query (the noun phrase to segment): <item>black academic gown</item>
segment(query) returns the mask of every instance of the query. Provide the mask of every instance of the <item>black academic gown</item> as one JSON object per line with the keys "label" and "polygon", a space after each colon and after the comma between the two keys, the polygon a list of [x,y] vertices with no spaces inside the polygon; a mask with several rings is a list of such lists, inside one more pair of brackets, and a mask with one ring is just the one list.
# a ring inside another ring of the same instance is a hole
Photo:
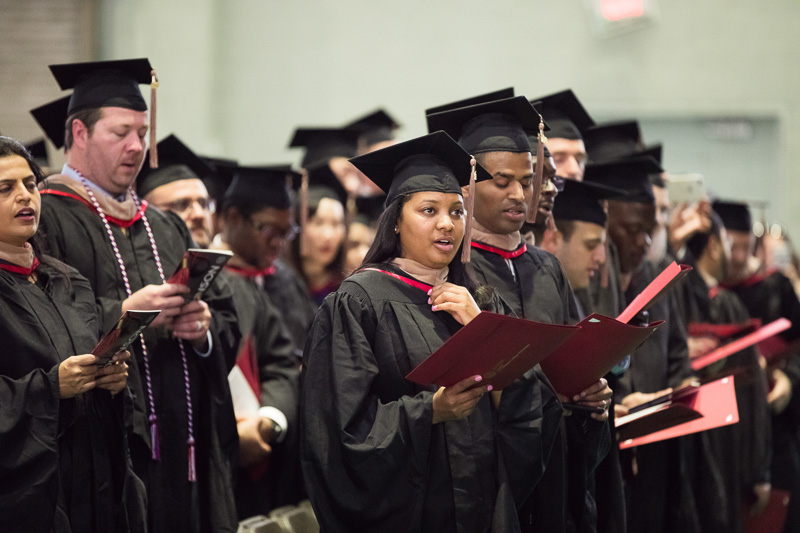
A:
{"label": "black academic gown", "polygon": [[307,335],[317,310],[317,306],[310,295],[306,286],[292,268],[280,260],[276,260],[274,264],[274,272],[263,277],[261,284],[264,290],[280,312],[295,347],[295,353],[299,358],[302,354]]}
{"label": "black academic gown", "polygon": [[38,280],[34,285],[23,275],[0,270],[0,315],[3,321],[0,338],[3,349],[0,366],[0,529],[8,533],[146,531],[145,489],[131,469],[123,422],[125,408],[130,402],[127,389],[113,398],[108,391],[96,389],[69,399],[60,399],[58,372],[60,363],[71,356],[90,353],[97,341],[98,332],[93,295],[87,281],[67,265],[51,266],[55,261],[45,259],[37,272]]}
{"label": "black academic gown", "polygon": [[[189,369],[196,455],[197,482],[188,482],[188,451],[187,404],[184,385],[184,373],[178,343],[165,328],[150,328],[144,332],[150,363],[160,443],[160,461],[152,460],[148,417],[151,413],[145,387],[144,362],[139,341],[131,344],[134,363],[129,371],[129,386],[135,398],[129,442],[135,471],[148,487],[150,531],[237,531],[237,522],[232,486],[232,470],[238,439],[227,376],[234,363],[239,337],[229,286],[216,281],[204,296],[213,314],[211,329],[213,349],[208,357],[200,357],[189,344],[185,343]],[[46,235],[51,254],[75,268],[88,279],[95,294],[99,318],[105,331],[121,316],[121,303],[127,296],[119,266],[102,221],[95,211],[77,199],[67,186],[54,185],[49,187],[69,195],[42,194],[41,230]],[[143,221],[139,219],[128,228],[111,225],[133,292],[147,285],[162,283]],[[180,263],[183,252],[193,244],[188,229],[177,215],[147,206],[146,213],[157,245],[165,276],[169,277]]]}
{"label": "black academic gown", "polygon": [[[610,437],[607,424],[595,421],[587,415],[575,413],[562,421],[562,407],[552,387],[538,365],[534,369],[540,380],[544,407],[541,433],[552,451],[544,459],[546,466],[533,481],[537,484],[532,494],[524,501],[519,501],[521,523],[524,531],[594,531],[596,519],[593,499],[589,490],[589,480],[597,464],[607,451]],[[471,263],[479,281],[492,287],[519,317],[544,323],[573,324],[579,321],[575,298],[560,264],[553,255],[532,246],[527,246],[524,253],[507,259],[498,253],[476,247],[472,248]],[[515,268],[513,275],[509,263]]]}
{"label": "black academic gown", "polygon": [[[447,313],[431,311],[426,292],[380,272],[361,270],[344,281],[338,291],[328,296],[316,317],[305,348],[301,393],[301,457],[307,489],[323,532],[459,532],[519,532],[514,498],[531,491],[534,470],[540,471],[543,453],[539,381],[531,371],[504,390],[499,409],[495,409],[488,394],[481,399],[473,414],[463,420],[432,424],[432,400],[436,386],[419,386],[403,377],[443,344],[461,326]],[[407,277],[402,271],[385,263],[381,268]]]}
{"label": "black academic gown", "polygon": [[[621,454],[622,467],[626,480],[626,507],[629,532],[696,531],[700,528],[691,485],[686,476],[685,444],[680,438],[627,450]],[[618,402],[633,392],[649,393],[680,385],[682,381],[694,375],[689,363],[685,327],[674,289],[658,300],[647,312],[647,322],[666,321],[631,356],[630,367],[618,381],[614,396]],[[627,304],[660,273],[646,260],[640,269],[635,273],[625,294]],[[642,322],[643,316],[638,316],[631,323]],[[634,474],[634,460],[638,471]]]}
{"label": "black academic gown", "polygon": [[741,300],[752,317],[761,319],[762,323],[766,324],[782,317],[792,321],[792,327],[780,334],[784,341],[793,347],[781,367],[792,382],[793,394],[788,407],[782,413],[772,416],[773,460],[771,471],[772,487],[792,492],[784,532],[800,531],[800,391],[800,348],[797,343],[800,342],[800,303],[790,280],[780,272],[774,272],[766,275],[755,275],[730,288]]}
{"label": "black academic gown", "polygon": [[[615,431],[611,431],[611,440],[608,453],[599,464],[595,472],[595,489],[594,493],[597,510],[597,530],[603,532],[625,533],[627,519],[625,505],[625,498],[620,459],[619,445]],[[593,312],[610,317],[617,317],[625,308],[625,297],[620,285],[618,253],[612,241],[607,241],[606,262],[590,281],[590,288],[575,292],[576,296],[588,314]],[[605,376],[612,391],[617,391],[622,369],[614,369]],[[615,428],[615,399],[613,397],[609,410],[608,428]]]}
{"label": "black academic gown", "polygon": [[[723,481],[727,512],[727,522],[723,528],[727,531],[735,532],[743,530],[742,517],[744,503],[753,498],[752,488],[757,483],[769,482],[769,473],[771,442],[769,409],[766,400],[766,377],[759,363],[755,348],[748,348],[708,367],[701,373],[701,377],[712,379],[733,374],[739,415],[739,423],[708,431],[707,435]],[[709,288],[699,273],[695,270],[690,272],[682,286],[679,296],[686,320],[690,323],[732,324],[745,322],[750,318],[742,303],[734,293],[718,287]]]}
{"label": "black academic gown", "polygon": [[291,340],[279,312],[251,278],[227,271],[222,274],[232,290],[242,339],[239,351],[248,350],[255,355],[258,368],[261,387],[261,405],[277,408],[286,416],[288,425],[283,442],[271,444],[272,453],[264,464],[248,468],[238,468],[235,489],[236,504],[239,518],[244,519],[261,514],[267,515],[272,509],[285,505],[295,504],[302,498],[303,492],[299,458],[297,416],[299,397],[299,369]]}

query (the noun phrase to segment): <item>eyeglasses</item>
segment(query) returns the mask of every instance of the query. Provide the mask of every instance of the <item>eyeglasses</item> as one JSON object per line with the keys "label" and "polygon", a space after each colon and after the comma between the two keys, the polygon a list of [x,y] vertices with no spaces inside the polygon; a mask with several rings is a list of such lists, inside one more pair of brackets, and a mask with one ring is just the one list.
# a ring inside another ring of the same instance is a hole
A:
{"label": "eyeglasses", "polygon": [[202,198],[187,198],[176,200],[165,205],[166,209],[180,215],[186,213],[192,208],[193,204],[197,203],[200,208],[205,211],[206,210],[213,214],[216,210],[216,202],[212,199],[200,197]]}
{"label": "eyeglasses", "polygon": [[297,225],[293,224],[286,228],[282,228],[270,222],[261,222],[250,219],[250,222],[256,231],[260,233],[269,240],[278,239],[290,242],[296,237],[299,232],[299,228]]}
{"label": "eyeglasses", "polygon": [[545,177],[544,188],[547,188],[548,184],[552,184],[556,191],[562,192],[564,188],[564,178],[557,176]]}

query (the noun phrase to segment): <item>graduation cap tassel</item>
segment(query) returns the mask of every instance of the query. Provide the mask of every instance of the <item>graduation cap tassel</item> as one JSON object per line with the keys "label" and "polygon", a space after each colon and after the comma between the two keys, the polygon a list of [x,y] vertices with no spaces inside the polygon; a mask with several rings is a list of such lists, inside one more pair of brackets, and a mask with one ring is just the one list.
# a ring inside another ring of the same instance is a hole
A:
{"label": "graduation cap tassel", "polygon": [[307,171],[304,167],[301,172],[300,201],[300,245],[301,257],[305,255],[306,251],[306,242],[305,231],[308,220],[309,204],[308,194],[309,182],[309,176]]}
{"label": "graduation cap tassel", "polygon": [[542,182],[544,166],[544,149],[546,141],[544,134],[544,121],[540,114],[540,121],[537,139],[536,160],[534,170],[534,186],[530,209],[532,213],[531,219],[535,220],[535,213],[537,212],[541,193],[543,186]]}
{"label": "graduation cap tassel", "polygon": [[148,419],[150,426],[151,450],[151,458],[156,461],[160,461],[160,445],[158,428],[157,421],[157,417],[155,414],[151,414]]}
{"label": "graduation cap tassel", "polygon": [[193,482],[197,480],[196,464],[195,453],[195,441],[193,437],[188,438],[188,481]]}
{"label": "graduation cap tassel", "polygon": [[471,156],[470,164],[471,170],[467,196],[465,204],[465,209],[466,219],[464,235],[462,242],[462,252],[461,263],[469,263],[471,259],[471,236],[473,215],[475,200],[476,169],[477,163],[475,157]]}
{"label": "graduation cap tassel", "polygon": [[157,103],[156,98],[156,91],[159,87],[159,83],[154,68],[151,71],[151,82],[150,86],[151,90],[150,99],[150,110],[149,153],[150,168],[158,168],[158,154],[156,136],[156,107]]}

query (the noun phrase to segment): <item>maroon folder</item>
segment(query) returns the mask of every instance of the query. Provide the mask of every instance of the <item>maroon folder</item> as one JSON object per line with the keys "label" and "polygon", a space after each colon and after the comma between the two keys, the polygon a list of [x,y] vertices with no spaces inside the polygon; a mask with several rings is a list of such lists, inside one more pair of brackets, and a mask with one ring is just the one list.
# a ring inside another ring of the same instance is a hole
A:
{"label": "maroon folder", "polygon": [[436,351],[407,375],[406,379],[424,385],[450,386],[471,376],[480,375],[484,378],[480,385],[492,385],[496,391],[508,385],[538,363],[577,332],[579,328],[575,326],[544,324],[522,319],[486,312],[482,312],[466,326],[460,329]]}
{"label": "maroon folder", "polygon": [[[701,386],[694,394],[689,394],[668,403],[652,407],[633,414],[617,418],[615,427],[619,434],[620,449],[644,445],[736,423],[739,419],[733,377],[729,376]],[[629,429],[625,427],[634,423]]]}
{"label": "maroon folder", "polygon": [[643,343],[663,322],[654,323],[647,327],[632,326],[611,318],[596,314],[592,314],[578,324],[581,329],[573,336],[540,363],[543,370],[557,392],[569,397],[581,392],[601,378],[626,356]]}
{"label": "maroon folder", "polygon": [[759,515],[751,516],[751,512],[752,506],[746,506],[744,515],[745,533],[783,533],[791,496],[789,491],[776,489],[772,489],[767,506]]}
{"label": "maroon folder", "polygon": [[750,319],[742,323],[722,324],[698,323],[690,323],[688,329],[688,337],[713,337],[719,339],[724,339],[738,335],[747,334],[751,333],[761,327],[762,324],[760,319]]}
{"label": "maroon folder", "polygon": [[662,271],[641,293],[634,298],[628,306],[617,318],[620,322],[627,323],[641,311],[649,309],[654,304],[674,286],[677,282],[685,277],[692,268],[691,266],[683,265],[679,265],[673,261],[669,266]]}
{"label": "maroon folder", "polygon": [[783,331],[791,327],[791,322],[784,318],[780,318],[751,333],[702,356],[697,357],[691,361],[691,365],[694,370],[699,370],[713,363],[730,356],[764,340],[774,336]]}

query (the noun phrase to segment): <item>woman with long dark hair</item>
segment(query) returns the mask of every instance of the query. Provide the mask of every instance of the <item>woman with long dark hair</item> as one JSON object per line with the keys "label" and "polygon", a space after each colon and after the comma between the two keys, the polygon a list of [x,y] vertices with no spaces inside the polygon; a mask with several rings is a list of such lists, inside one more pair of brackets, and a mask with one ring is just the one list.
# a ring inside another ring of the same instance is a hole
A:
{"label": "woman with long dark hair", "polygon": [[344,277],[345,246],[347,234],[346,211],[347,193],[328,165],[309,171],[308,188],[305,202],[301,201],[298,208],[307,208],[306,221],[298,238],[291,243],[289,259],[295,270],[305,283],[315,307],[319,306],[328,294],[337,290]]}
{"label": "woman with long dark hair", "polygon": [[[540,439],[540,397],[535,376],[529,373],[501,392],[480,384],[482,376],[473,376],[445,389],[410,383],[403,377],[484,309],[503,312],[502,306],[489,289],[479,289],[460,259],[466,216],[461,190],[470,178],[470,156],[442,131],[362,156],[351,161],[387,193],[387,207],[380,220],[376,238],[362,268],[345,280],[337,292],[328,296],[316,316],[306,344],[301,409],[301,450],[305,481],[323,531],[481,532],[519,530],[515,505],[532,489],[525,480],[542,458],[537,452]],[[489,177],[479,167],[479,178]]]}
{"label": "woman with long dark hair", "polygon": [[73,269],[41,253],[36,238],[41,206],[37,183],[44,175],[23,146],[8,137],[0,137],[0,316],[3,322],[0,339],[4,354],[0,359],[0,512],[3,532],[48,532],[143,531],[145,518],[143,487],[130,469],[122,415],[126,410],[127,351],[115,355],[110,365],[99,368],[97,358],[90,353],[98,338],[94,296],[87,281]]}

